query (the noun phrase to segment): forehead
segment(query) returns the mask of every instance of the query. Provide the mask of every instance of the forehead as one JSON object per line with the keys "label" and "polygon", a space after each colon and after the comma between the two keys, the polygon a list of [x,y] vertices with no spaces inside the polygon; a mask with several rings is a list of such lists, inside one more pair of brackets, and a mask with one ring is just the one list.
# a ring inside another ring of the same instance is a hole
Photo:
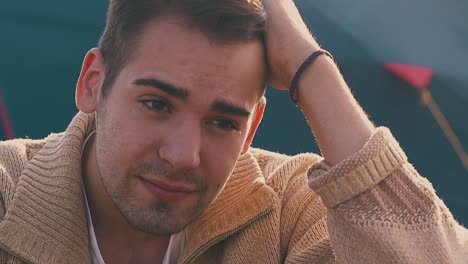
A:
{"label": "forehead", "polygon": [[202,92],[206,95],[213,95],[234,96],[258,99],[258,94],[264,89],[266,77],[266,68],[263,47],[261,41],[255,41],[240,43],[222,43],[214,41],[201,31],[183,19],[171,17],[163,17],[149,23],[138,39],[131,59],[128,64],[131,76],[138,77],[154,77],[195,92]]}

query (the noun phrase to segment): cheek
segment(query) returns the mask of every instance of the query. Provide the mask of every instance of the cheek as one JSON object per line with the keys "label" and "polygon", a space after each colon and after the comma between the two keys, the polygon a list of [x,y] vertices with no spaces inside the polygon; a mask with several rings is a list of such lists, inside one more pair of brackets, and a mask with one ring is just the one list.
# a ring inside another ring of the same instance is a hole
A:
{"label": "cheek", "polygon": [[117,113],[113,114],[107,113],[99,120],[97,132],[99,153],[102,155],[102,165],[120,173],[124,173],[126,169],[144,156],[144,150],[150,148],[147,146],[149,135],[145,135],[147,130],[139,124],[142,124],[131,113],[127,112],[128,113]]}

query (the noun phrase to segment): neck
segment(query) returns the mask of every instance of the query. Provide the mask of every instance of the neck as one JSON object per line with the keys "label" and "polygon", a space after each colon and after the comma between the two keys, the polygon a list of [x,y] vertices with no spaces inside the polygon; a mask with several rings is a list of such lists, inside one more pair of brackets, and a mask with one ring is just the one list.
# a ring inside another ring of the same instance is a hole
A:
{"label": "neck", "polygon": [[157,236],[140,231],[129,224],[106,192],[99,175],[97,164],[95,146],[95,137],[93,134],[84,147],[82,157],[84,186],[87,197],[94,229],[100,252],[106,263],[158,263],[162,262],[170,240],[170,236]]}

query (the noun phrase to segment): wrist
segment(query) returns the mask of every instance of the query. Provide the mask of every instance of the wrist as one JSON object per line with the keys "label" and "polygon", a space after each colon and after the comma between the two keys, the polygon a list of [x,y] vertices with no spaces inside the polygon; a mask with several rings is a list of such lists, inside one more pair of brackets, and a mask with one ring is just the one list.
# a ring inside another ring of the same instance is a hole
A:
{"label": "wrist", "polygon": [[334,60],[327,56],[319,56],[310,66],[305,69],[302,76],[297,85],[296,96],[298,100],[298,105],[301,109],[310,104],[310,99],[313,98],[317,99],[316,96],[320,95],[322,89],[342,89],[347,86],[343,79],[341,74]]}
{"label": "wrist", "polygon": [[293,53],[291,55],[287,56],[287,60],[283,72],[285,76],[284,80],[286,81],[285,85],[289,88],[293,79],[300,67],[309,56],[316,51],[320,50],[319,44],[309,42],[301,45],[297,45],[297,46],[290,49]]}
{"label": "wrist", "polygon": [[[311,53],[307,58],[300,66],[296,71],[289,87],[289,93],[290,97],[294,104],[298,105],[299,98],[297,89],[299,85],[299,83],[303,76],[306,72],[308,68],[312,67],[314,63],[322,57],[328,57],[334,61],[334,59],[332,55],[327,51],[323,49],[319,49]],[[306,78],[306,76],[303,77]]]}

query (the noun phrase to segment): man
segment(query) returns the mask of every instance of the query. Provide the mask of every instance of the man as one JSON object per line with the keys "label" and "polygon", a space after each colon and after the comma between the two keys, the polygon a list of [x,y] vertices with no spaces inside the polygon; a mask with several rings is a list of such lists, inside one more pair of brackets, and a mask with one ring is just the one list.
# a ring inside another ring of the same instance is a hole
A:
{"label": "man", "polygon": [[[468,257],[468,232],[457,223],[426,180],[418,175],[386,128],[375,128],[353,98],[332,59],[322,52],[303,22],[293,2],[289,0],[239,1],[203,1],[113,0],[110,5],[107,24],[98,48],[91,49],[86,56],[76,89],[76,103],[80,111],[64,133],[51,135],[43,140],[14,140],[1,143],[0,263],[358,263],[464,263]],[[262,117],[265,105],[264,88],[267,81],[276,88],[290,91],[309,123],[320,146],[323,158],[313,154],[302,154],[292,157],[249,147]]]}

